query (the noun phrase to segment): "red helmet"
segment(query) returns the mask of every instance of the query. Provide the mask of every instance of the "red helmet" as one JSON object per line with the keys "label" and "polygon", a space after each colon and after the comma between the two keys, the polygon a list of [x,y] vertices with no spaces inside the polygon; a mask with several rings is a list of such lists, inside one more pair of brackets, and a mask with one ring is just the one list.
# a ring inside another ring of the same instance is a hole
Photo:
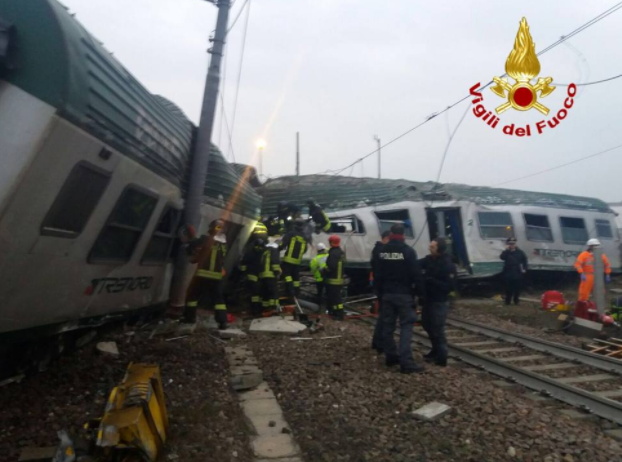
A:
{"label": "red helmet", "polygon": [[331,235],[328,240],[331,247],[337,247],[340,245],[341,239],[339,236],[335,235]]}

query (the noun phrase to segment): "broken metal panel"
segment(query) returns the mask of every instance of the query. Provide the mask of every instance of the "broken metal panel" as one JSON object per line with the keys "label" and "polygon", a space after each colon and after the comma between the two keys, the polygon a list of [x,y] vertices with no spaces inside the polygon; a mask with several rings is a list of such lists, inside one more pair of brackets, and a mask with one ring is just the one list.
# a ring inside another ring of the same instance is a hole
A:
{"label": "broken metal panel", "polygon": [[135,450],[151,461],[155,461],[161,452],[167,437],[168,419],[159,367],[155,365],[135,364],[130,364],[122,383],[112,391],[98,431],[97,446],[122,450]]}

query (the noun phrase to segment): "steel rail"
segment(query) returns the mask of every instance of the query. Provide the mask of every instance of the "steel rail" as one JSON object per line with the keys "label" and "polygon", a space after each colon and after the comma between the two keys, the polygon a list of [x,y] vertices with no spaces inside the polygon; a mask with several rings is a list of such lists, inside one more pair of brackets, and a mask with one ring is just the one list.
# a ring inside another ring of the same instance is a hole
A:
{"label": "steel rail", "polygon": [[532,337],[522,334],[514,333],[501,329],[488,326],[478,323],[452,317],[447,317],[447,325],[460,328],[500,340],[508,342],[520,344],[527,348],[538,351],[551,354],[555,356],[577,362],[615,374],[622,375],[622,361],[596,354],[577,348]]}
{"label": "steel rail", "polygon": [[[452,344],[448,344],[449,354],[468,364],[484,370],[566,403],[585,410],[605,419],[622,424],[622,403],[601,397],[581,389],[564,384],[555,380],[511,365],[502,361]],[[418,342],[431,346],[428,337],[415,331],[413,336],[418,337]]]}

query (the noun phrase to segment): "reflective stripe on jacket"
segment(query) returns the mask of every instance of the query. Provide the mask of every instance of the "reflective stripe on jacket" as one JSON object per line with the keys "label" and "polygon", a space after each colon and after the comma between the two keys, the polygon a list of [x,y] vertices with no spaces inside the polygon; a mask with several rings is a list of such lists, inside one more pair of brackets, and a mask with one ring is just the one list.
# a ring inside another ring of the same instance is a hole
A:
{"label": "reflective stripe on jacket", "polygon": [[326,267],[324,270],[325,282],[329,285],[343,285],[344,282],[343,277],[343,266],[346,259],[345,254],[341,248],[337,247],[334,247],[330,249],[326,263]]}
{"label": "reflective stripe on jacket", "polygon": [[[594,254],[586,250],[581,253],[578,257],[574,265],[578,273],[580,274],[584,273],[589,274],[594,274]],[[602,258],[604,266],[604,270],[606,274],[611,274],[611,267],[608,259],[606,255],[602,253]]]}
{"label": "reflective stripe on jacket", "polygon": [[258,275],[260,279],[273,278],[277,277],[275,273],[280,273],[281,271],[279,259],[279,251],[277,247],[273,247],[269,246],[264,251],[261,258],[261,269],[259,275]]}
{"label": "reflective stripe on jacket", "polygon": [[281,249],[285,248],[285,253],[282,259],[283,262],[299,265],[301,264],[303,255],[307,252],[307,241],[304,236],[297,232],[292,232],[285,235],[281,244]]}
{"label": "reflective stripe on jacket", "polygon": [[328,257],[328,253],[324,252],[324,253],[319,254],[310,261],[310,270],[312,271],[315,278],[318,283],[323,281],[322,271],[326,266],[326,261]]}
{"label": "reflective stripe on jacket", "polygon": [[224,264],[227,248],[225,244],[215,241],[211,236],[204,241],[205,243],[201,249],[197,258],[198,268],[195,276],[216,280],[221,280],[223,276]]}

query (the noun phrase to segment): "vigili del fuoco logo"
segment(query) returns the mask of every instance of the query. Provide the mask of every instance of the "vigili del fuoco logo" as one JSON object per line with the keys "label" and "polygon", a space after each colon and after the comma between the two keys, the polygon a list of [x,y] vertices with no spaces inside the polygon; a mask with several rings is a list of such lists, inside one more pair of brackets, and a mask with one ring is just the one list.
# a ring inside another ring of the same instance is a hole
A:
{"label": "vigili del fuoco logo", "polygon": [[[506,77],[493,77],[494,85],[490,89],[495,95],[507,101],[495,108],[495,114],[483,106],[484,95],[476,90],[480,88],[479,82],[470,88],[470,94],[475,97],[472,101],[473,106],[473,113],[490,127],[495,130],[501,121],[499,115],[512,108],[518,111],[528,111],[534,108],[545,116],[549,116],[549,108],[539,101],[550,95],[557,88],[551,85],[553,81],[552,77],[538,77],[541,69],[540,65],[526,19],[522,18],[513,48],[508,57],[505,65],[506,75],[513,79],[513,83]],[[503,134],[521,137],[544,133],[545,129],[552,129],[558,126],[567,116],[574,103],[573,99],[577,91],[577,86],[573,83],[567,87],[567,96],[562,107],[552,117],[536,122],[534,131],[528,123],[524,127],[516,126],[515,122],[502,126]],[[537,81],[533,82],[538,76]]]}

